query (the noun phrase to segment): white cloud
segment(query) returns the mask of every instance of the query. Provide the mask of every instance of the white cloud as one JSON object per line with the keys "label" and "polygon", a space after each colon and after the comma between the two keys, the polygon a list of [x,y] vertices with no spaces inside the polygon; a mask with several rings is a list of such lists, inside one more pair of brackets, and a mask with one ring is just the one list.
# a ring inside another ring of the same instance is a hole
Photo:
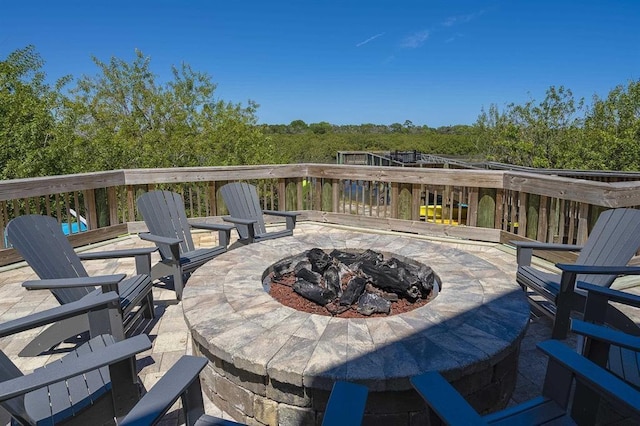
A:
{"label": "white cloud", "polygon": [[384,35],[386,33],[379,33],[357,44],[356,43],[356,47],[360,47],[380,37]]}
{"label": "white cloud", "polygon": [[443,23],[442,21],[442,26],[446,27],[450,27],[454,25],[459,24],[466,23],[480,16],[484,12],[480,12],[464,15],[454,16],[447,18]]}
{"label": "white cloud", "polygon": [[425,30],[424,31],[420,31],[413,34],[407,37],[401,42],[401,46],[405,48],[417,48],[423,45],[429,37],[429,31]]}

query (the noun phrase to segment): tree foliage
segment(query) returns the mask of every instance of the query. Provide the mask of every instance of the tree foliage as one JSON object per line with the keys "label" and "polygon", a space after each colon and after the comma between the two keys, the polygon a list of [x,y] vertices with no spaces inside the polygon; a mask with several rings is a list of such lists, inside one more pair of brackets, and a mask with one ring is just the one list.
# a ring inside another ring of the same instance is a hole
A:
{"label": "tree foliage", "polygon": [[278,161],[277,153],[269,137],[263,134],[256,117],[257,104],[249,101],[247,106],[215,99],[216,86],[207,74],[195,71],[187,64],[172,68],[172,79],[163,85],[159,83],[150,66],[150,59],[138,50],[131,63],[115,57],[106,62],[93,58],[98,70],[95,76],[83,76],[63,95],[62,88],[73,81],[70,76],[60,80],[53,88],[45,83],[44,62],[33,46],[12,52],[0,65],[0,161],[3,179],[126,168],[167,167],[272,163]]}
{"label": "tree foliage", "polygon": [[53,90],[45,81],[45,76],[41,69],[44,62],[33,46],[28,46],[23,49],[17,50],[9,54],[6,60],[0,61],[0,151],[1,179],[8,179],[42,175],[59,169],[56,160],[56,141],[57,134],[56,115],[60,108],[61,97],[58,90],[67,82],[68,78],[61,79]]}
{"label": "tree foliage", "polygon": [[272,161],[272,149],[267,139],[256,127],[255,113],[257,105],[250,101],[247,107],[214,99],[215,85],[206,74],[195,71],[186,64],[172,68],[173,79],[164,85],[158,84],[150,68],[150,59],[138,51],[132,64],[114,57],[108,63],[93,58],[100,71],[96,76],[81,78],[72,93],[74,97],[69,112],[75,124],[77,145],[85,154],[82,164],[93,170],[151,167],[178,167],[200,165],[253,164]]}
{"label": "tree foliage", "polygon": [[640,169],[640,81],[630,81],[626,86],[620,85],[611,90],[606,98],[594,97],[591,106],[585,106],[583,100],[575,100],[569,89],[552,87],[547,90],[545,99],[538,104],[533,99],[521,105],[509,104],[503,112],[494,104],[486,110],[482,110],[476,125],[478,133],[478,149],[489,159],[505,163],[534,167],[576,169],[636,171]]}
{"label": "tree foliage", "polygon": [[581,119],[576,115],[583,105],[581,100],[576,103],[570,90],[561,86],[557,88],[553,86],[547,90],[545,98],[538,104],[533,98],[521,105],[509,104],[504,112],[500,112],[496,105],[491,105],[488,111],[482,110],[476,124],[479,130],[482,148],[489,159],[505,163],[544,168],[561,167],[578,134],[577,130],[581,128]]}
{"label": "tree foliage", "polygon": [[43,71],[44,61],[32,45],[10,53],[0,64],[0,178],[5,179],[129,168],[317,162],[333,162],[338,151],[359,150],[383,151],[412,150],[435,154],[473,157],[532,167],[616,170],[640,170],[640,80],[617,86],[605,97],[594,96],[588,107],[567,88],[550,86],[541,102],[532,98],[523,104],[510,103],[502,111],[494,104],[482,110],[474,126],[458,125],[433,128],[413,124],[410,120],[389,125],[366,123],[355,125],[334,125],[325,121],[310,124],[297,119],[288,124],[258,125],[256,102],[248,101],[246,105],[216,99],[216,86],[207,74],[193,70],[188,64],[174,65],[169,81],[160,84],[152,70],[150,58],[138,50],[130,62],[115,57],[106,62],[93,57],[98,73],[77,79],[67,76],[50,86]]}

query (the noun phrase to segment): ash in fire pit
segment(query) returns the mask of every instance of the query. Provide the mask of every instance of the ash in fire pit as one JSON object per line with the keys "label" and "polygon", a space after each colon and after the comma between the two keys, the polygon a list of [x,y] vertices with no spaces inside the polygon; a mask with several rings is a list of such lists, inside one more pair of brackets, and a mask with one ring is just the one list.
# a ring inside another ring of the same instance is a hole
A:
{"label": "ash in fire pit", "polygon": [[284,303],[282,299],[274,295],[275,286],[286,286],[297,295],[325,309],[327,314],[340,316],[347,311],[355,311],[364,316],[397,313],[392,305],[397,305],[398,310],[404,312],[423,305],[437,294],[441,288],[441,280],[430,267],[421,263],[392,256],[385,260],[384,254],[369,250],[358,252],[335,250],[328,253],[319,248],[314,248],[297,255],[283,259],[272,266],[272,272],[265,277],[264,284],[266,288],[272,295]]}

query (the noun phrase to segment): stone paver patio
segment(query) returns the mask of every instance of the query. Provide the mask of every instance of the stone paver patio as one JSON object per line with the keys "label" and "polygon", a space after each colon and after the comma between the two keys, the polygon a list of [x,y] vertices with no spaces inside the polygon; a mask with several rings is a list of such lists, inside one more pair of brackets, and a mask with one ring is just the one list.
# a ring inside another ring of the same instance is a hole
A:
{"label": "stone paver patio", "polygon": [[[180,356],[192,353],[192,341],[183,316],[182,304],[175,301],[174,292],[158,286],[154,288],[156,319],[150,323],[145,324],[145,331],[151,338],[153,345],[152,349],[138,356],[139,374],[146,388],[152,386],[175,362]],[[26,291],[20,286],[23,281],[37,278],[30,268],[23,263],[0,268],[0,323],[56,306],[57,302],[48,291]],[[532,318],[522,341],[518,365],[517,383],[510,402],[514,404],[540,394],[544,372],[546,368],[546,359],[534,349],[536,343],[550,337],[550,321],[545,318]],[[455,248],[467,251],[481,258],[489,259],[511,276],[515,287],[515,257],[511,250],[501,245],[453,240],[430,240],[446,248]],[[16,355],[38,330],[34,330],[0,340],[0,347],[18,366],[22,371],[27,372],[46,363],[58,355],[47,355],[31,358],[21,358]],[[112,274],[118,272],[134,273],[133,260],[101,260],[84,262],[90,274]],[[128,235],[91,248],[95,250],[121,249],[150,245],[137,237]],[[295,235],[333,232],[340,227],[302,221],[296,228]],[[210,414],[229,418],[227,414],[207,399],[206,411]],[[212,243],[210,234],[195,234],[198,244],[206,245]],[[179,419],[174,410],[162,424],[179,424]],[[629,291],[640,293],[637,287],[630,287]],[[375,232],[365,229],[361,232]]]}

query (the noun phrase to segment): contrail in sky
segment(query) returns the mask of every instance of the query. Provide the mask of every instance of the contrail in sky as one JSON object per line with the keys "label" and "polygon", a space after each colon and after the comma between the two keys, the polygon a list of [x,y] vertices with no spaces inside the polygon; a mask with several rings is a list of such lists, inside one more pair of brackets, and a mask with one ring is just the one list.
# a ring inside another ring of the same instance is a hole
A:
{"label": "contrail in sky", "polygon": [[356,47],[360,47],[384,35],[386,33],[379,33],[357,44],[356,43]]}

